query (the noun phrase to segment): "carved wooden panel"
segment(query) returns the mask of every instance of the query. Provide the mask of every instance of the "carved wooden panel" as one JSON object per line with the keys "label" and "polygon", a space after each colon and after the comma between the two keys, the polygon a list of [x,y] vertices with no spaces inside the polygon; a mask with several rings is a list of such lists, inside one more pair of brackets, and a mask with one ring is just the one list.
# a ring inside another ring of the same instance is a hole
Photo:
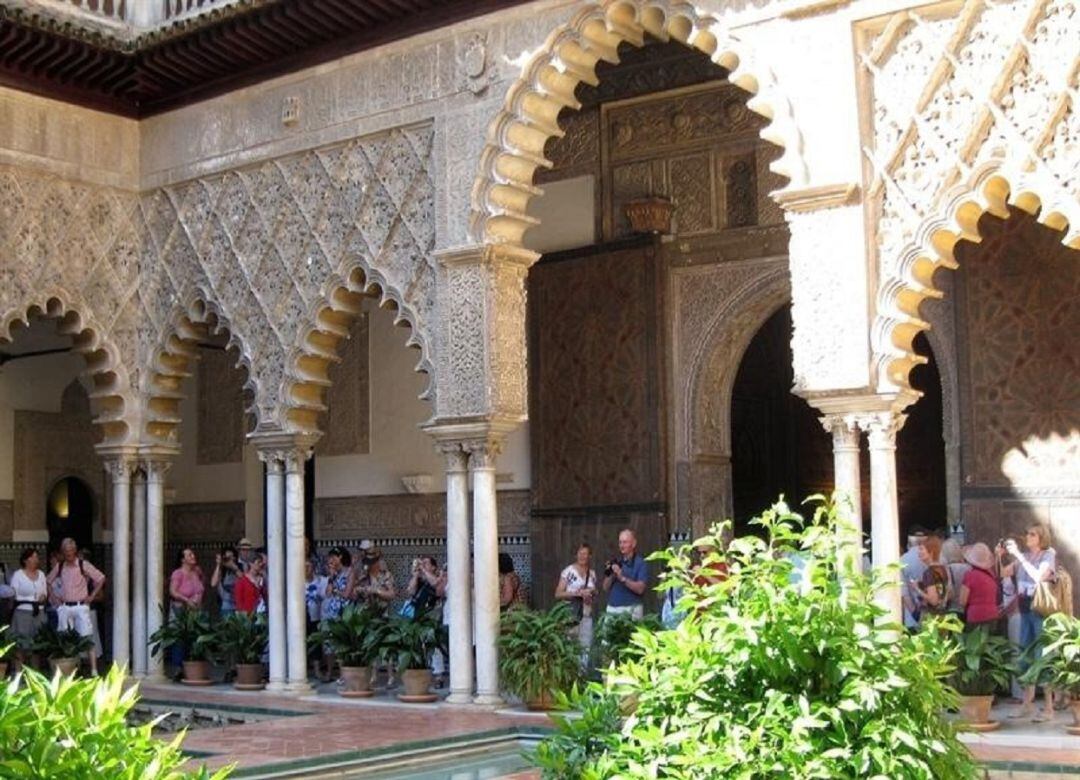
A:
{"label": "carved wooden panel", "polygon": [[197,372],[197,435],[196,462],[201,465],[241,462],[245,434],[244,371],[237,367],[235,354],[215,346],[200,346]]}
{"label": "carved wooden panel", "polygon": [[370,452],[370,401],[369,326],[368,315],[364,312],[350,328],[350,337],[342,347],[341,363],[331,366],[329,373],[331,384],[327,394],[327,412],[322,415],[321,428],[325,433],[316,446],[316,455],[330,456],[337,455],[361,454]]}
{"label": "carved wooden panel", "polygon": [[987,217],[979,224],[985,238],[980,245],[961,244],[957,252],[960,263],[957,319],[961,333],[961,382],[964,484],[968,488],[984,486],[1033,487],[1077,492],[1080,484],[1080,318],[1080,252],[1062,246],[1059,233],[1038,224],[1028,215],[1015,211],[1007,221]]}
{"label": "carved wooden panel", "polygon": [[533,510],[621,505],[655,505],[666,500],[663,473],[664,407],[662,393],[662,353],[655,245],[633,246],[558,257],[532,267],[529,278],[530,378]]}
{"label": "carved wooden panel", "polygon": [[[675,230],[682,237],[704,236],[730,228],[742,228],[757,225],[760,198],[757,147],[765,154],[768,148],[756,136],[762,120],[745,107],[745,92],[726,81],[715,82],[602,105],[600,119],[601,158],[604,168],[601,180],[602,235],[609,238],[625,235],[630,231],[624,212],[626,201],[650,195],[667,195],[675,202]],[[775,186],[774,177],[761,182],[762,186]],[[769,210],[769,218],[776,221],[776,214]]]}

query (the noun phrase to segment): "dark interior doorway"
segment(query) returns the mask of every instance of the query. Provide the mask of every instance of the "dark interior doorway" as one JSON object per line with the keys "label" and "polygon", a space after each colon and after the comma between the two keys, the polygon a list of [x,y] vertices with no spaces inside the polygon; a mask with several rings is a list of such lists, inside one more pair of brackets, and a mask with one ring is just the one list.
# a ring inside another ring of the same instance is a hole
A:
{"label": "dark interior doorway", "polygon": [[58,480],[49,491],[46,501],[47,525],[50,549],[58,548],[63,539],[69,537],[74,539],[79,549],[89,549],[92,545],[93,495],[88,485],[79,478],[70,476]]}
{"label": "dark interior doorway", "polygon": [[917,354],[927,359],[927,363],[913,368],[910,378],[912,387],[922,393],[922,397],[906,409],[907,420],[897,436],[897,489],[901,539],[905,540],[912,527],[947,530],[946,471],[943,428],[943,407],[942,386],[936,359],[925,334],[919,333],[912,343]]}
{"label": "dark interior doorway", "polygon": [[734,530],[737,535],[753,531],[747,521],[770,506],[783,494],[789,505],[795,509],[810,494],[829,491],[832,477],[830,445],[814,410],[804,401],[792,393],[793,379],[791,344],[791,305],[785,305],[768,319],[754,336],[741,360],[732,393],[731,426],[731,448]]}

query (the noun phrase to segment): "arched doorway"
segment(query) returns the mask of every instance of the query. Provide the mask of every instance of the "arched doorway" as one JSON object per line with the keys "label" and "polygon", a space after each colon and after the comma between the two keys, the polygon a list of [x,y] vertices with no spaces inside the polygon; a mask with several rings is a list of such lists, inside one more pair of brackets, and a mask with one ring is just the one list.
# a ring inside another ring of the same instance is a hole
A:
{"label": "arched doorway", "polygon": [[93,493],[90,487],[82,480],[73,476],[66,476],[55,482],[48,492],[46,503],[46,523],[48,531],[50,549],[58,548],[63,538],[73,538],[79,549],[89,549],[93,541],[92,525],[94,506]]}
{"label": "arched doorway", "polygon": [[742,357],[734,383],[731,405],[731,455],[734,529],[736,534],[754,531],[746,522],[771,505],[782,494],[794,509],[808,495],[828,491],[831,479],[829,450],[824,447],[817,413],[802,399],[792,394],[793,375],[791,353],[791,307],[789,303],[779,309],[759,328]]}

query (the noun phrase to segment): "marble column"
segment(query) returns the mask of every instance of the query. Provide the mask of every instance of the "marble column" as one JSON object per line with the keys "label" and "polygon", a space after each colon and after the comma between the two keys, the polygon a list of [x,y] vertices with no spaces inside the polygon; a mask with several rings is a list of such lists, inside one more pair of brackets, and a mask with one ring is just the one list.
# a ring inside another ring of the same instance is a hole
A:
{"label": "marble column", "polygon": [[[308,451],[297,450],[287,453],[285,460],[285,530],[286,534],[284,604],[286,612],[288,690],[294,694],[305,694],[313,691],[308,681],[307,670],[305,576],[304,523],[304,467]],[[280,589],[276,598],[281,599]]]}
{"label": "marble column", "polygon": [[446,460],[447,498],[447,542],[448,594],[445,608],[449,610],[449,694],[446,701],[452,704],[466,704],[472,702],[474,678],[472,611],[471,605],[472,597],[470,562],[469,501],[467,462],[469,456],[458,443],[445,443],[439,447]]}
{"label": "marble column", "polygon": [[499,449],[499,442],[487,439],[467,444],[470,455],[469,468],[472,475],[474,540],[474,610],[476,657],[476,695],[473,702],[482,705],[502,705],[499,687],[497,644],[500,616],[498,561],[498,525],[496,495],[495,464]]}
{"label": "marble column", "polygon": [[284,594],[285,590],[284,540],[285,522],[283,463],[282,454],[274,451],[260,452],[260,458],[266,463],[266,476],[265,480],[267,528],[266,535],[267,565],[267,606],[269,637],[269,673],[268,690],[284,690],[286,682],[286,621]]}
{"label": "marble column", "polygon": [[148,644],[146,603],[147,585],[146,553],[147,547],[147,483],[144,471],[140,469],[134,473],[132,481],[133,506],[132,517],[132,548],[134,552],[134,559],[132,569],[132,645],[131,652],[133,676],[140,678],[146,676]]}
{"label": "marble column", "polygon": [[[895,457],[896,445],[896,436],[906,420],[905,415],[889,411],[866,414],[859,419],[860,426],[868,433],[870,458],[871,500],[871,538],[874,568],[884,569],[900,561],[900,539]],[[896,621],[902,624],[902,603],[898,570],[892,569],[886,575],[891,585],[879,592],[878,600]]]}
{"label": "marble column", "polygon": [[857,419],[852,415],[827,415],[821,419],[824,429],[832,435],[834,463],[834,491],[838,512],[842,525],[840,543],[844,559],[858,570],[862,568],[862,520],[860,458],[860,448],[861,434]]}
{"label": "marble column", "polygon": [[[146,557],[146,629],[148,637],[160,628],[164,620],[165,598],[164,554],[165,535],[164,530],[164,482],[169,463],[164,461],[147,461],[145,465],[147,476],[146,502],[147,506]],[[163,659],[160,654],[147,659],[147,678],[153,681],[163,680]]]}
{"label": "marble column", "polygon": [[106,469],[110,477],[112,490],[112,568],[110,585],[112,592],[112,658],[115,665],[126,667],[130,665],[130,616],[131,610],[130,591],[131,537],[130,497],[131,493],[131,480],[134,463],[130,456],[119,455],[107,461]]}

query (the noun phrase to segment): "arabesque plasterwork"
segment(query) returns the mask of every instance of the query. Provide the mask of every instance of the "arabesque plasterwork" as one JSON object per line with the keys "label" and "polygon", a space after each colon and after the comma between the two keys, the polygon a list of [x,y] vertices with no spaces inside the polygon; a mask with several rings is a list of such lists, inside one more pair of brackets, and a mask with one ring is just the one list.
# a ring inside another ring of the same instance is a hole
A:
{"label": "arabesque plasterwork", "polygon": [[1078,108],[1077,69],[1080,58],[1080,14],[1071,0],[1011,0],[991,3],[971,0],[961,3],[904,11],[863,27],[860,76],[873,100],[867,107],[870,130],[863,144],[872,179],[868,192],[877,210],[876,250],[878,265],[877,317],[872,333],[877,390],[887,392],[905,389],[915,360],[910,342],[925,325],[918,307],[923,300],[940,295],[931,277],[937,267],[955,267],[954,246],[961,239],[979,241],[978,219],[985,212],[1008,217],[1007,203],[1039,216],[1041,222],[1061,232],[1065,244],[1080,247],[1080,112]]}
{"label": "arabesque plasterwork", "polygon": [[114,441],[174,442],[179,381],[188,371],[198,328],[225,329],[244,369],[258,431],[311,431],[322,409],[326,370],[358,309],[361,294],[377,294],[413,327],[410,343],[421,348],[419,369],[430,372],[427,331],[435,301],[434,270],[428,259],[434,242],[433,185],[429,168],[433,131],[428,124],[401,128],[141,193],[80,184],[14,167],[0,168],[0,250],[4,279],[0,300],[4,331],[36,308],[66,319],[61,326],[83,334],[75,344],[89,355],[89,371],[102,377],[96,394],[116,400],[98,415]]}

